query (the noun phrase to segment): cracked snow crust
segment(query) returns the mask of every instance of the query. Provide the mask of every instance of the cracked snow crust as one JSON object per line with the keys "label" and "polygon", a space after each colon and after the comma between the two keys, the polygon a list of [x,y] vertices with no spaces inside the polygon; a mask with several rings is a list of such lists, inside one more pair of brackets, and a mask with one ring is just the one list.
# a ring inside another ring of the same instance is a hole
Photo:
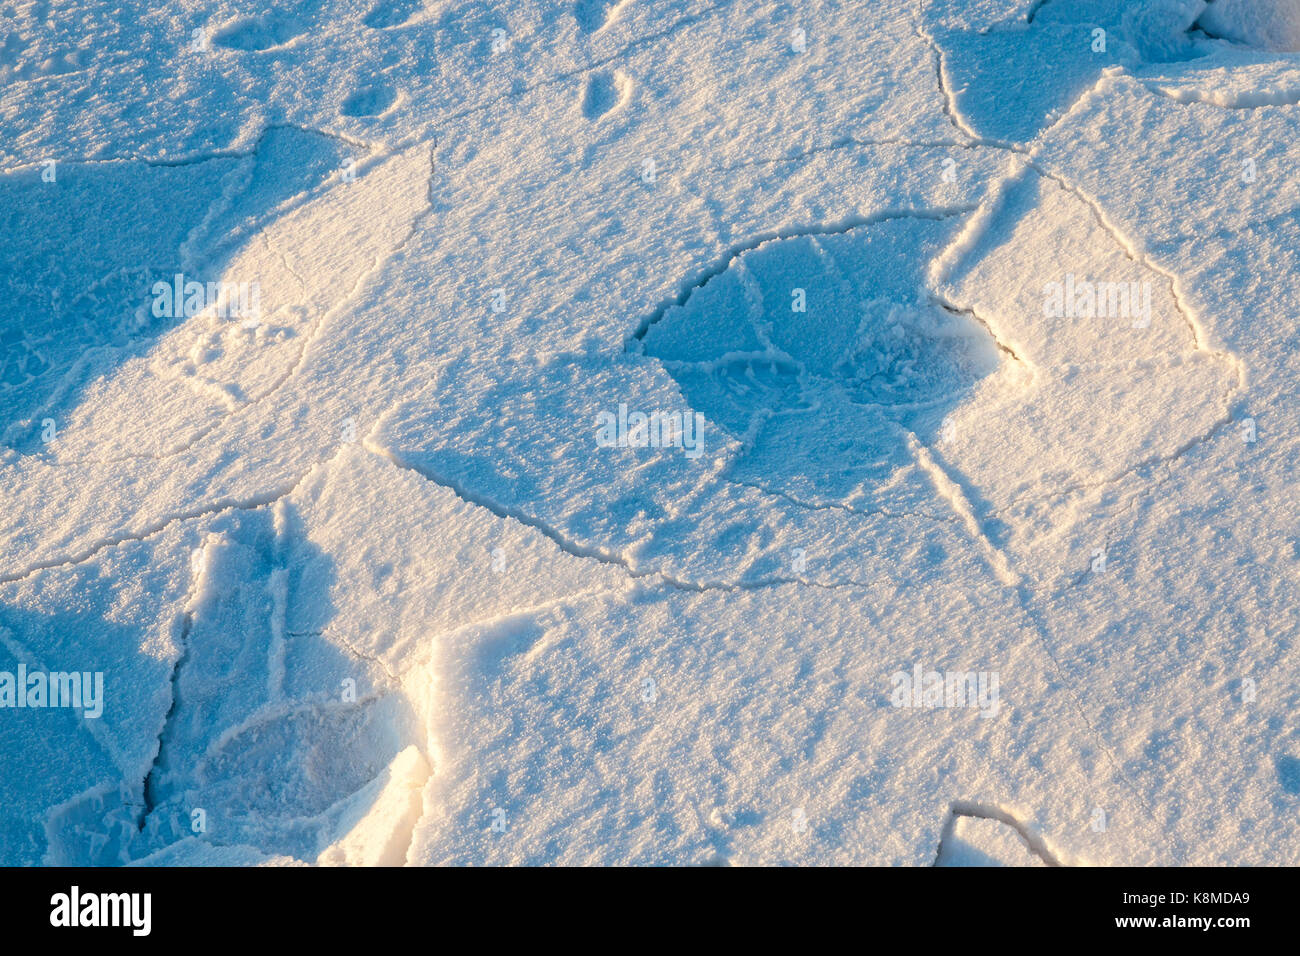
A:
{"label": "cracked snow crust", "polygon": [[[24,4],[0,30],[0,219],[9,227],[0,272],[11,307],[0,332],[0,864],[96,865],[799,864],[954,865],[1293,864],[1300,860],[1300,692],[1294,680],[1300,599],[1293,283],[1300,244],[1300,189],[1291,171],[1300,124],[1293,0],[916,0],[880,8],[639,0],[501,4],[308,1],[232,17],[218,4],[128,12]],[[104,714],[6,704],[4,673],[103,672]],[[156,289],[173,281],[257,284],[258,314],[232,318],[210,307],[159,315]],[[985,713],[942,694],[944,675],[997,674],[998,707]],[[636,413],[700,417],[694,440],[636,441]],[[896,684],[913,674],[940,678],[938,700],[900,704]]]}

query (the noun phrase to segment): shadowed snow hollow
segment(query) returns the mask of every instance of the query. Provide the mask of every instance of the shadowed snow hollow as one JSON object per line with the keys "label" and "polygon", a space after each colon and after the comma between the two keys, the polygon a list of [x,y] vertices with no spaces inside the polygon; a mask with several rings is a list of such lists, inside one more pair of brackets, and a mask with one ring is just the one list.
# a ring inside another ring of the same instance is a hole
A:
{"label": "shadowed snow hollow", "polygon": [[861,482],[887,484],[910,465],[908,435],[931,441],[938,436],[944,416],[999,364],[998,345],[972,317],[947,310],[929,300],[921,287],[926,265],[950,236],[951,224],[944,219],[901,217],[871,224],[768,241],[738,254],[724,271],[710,277],[648,328],[642,342],[646,353],[659,359],[679,383],[688,402],[742,441],[746,449],[737,473],[755,472],[753,483],[841,497]]}
{"label": "shadowed snow hollow", "polygon": [[[258,402],[284,383],[327,318],[358,294],[366,278],[409,233],[425,201],[428,160],[422,149],[363,159],[344,182],[340,170],[347,151],[331,137],[289,128],[272,128],[250,155],[175,167],[119,162],[74,166],[52,187],[33,174],[0,186],[0,222],[9,221],[16,239],[0,261],[15,310],[0,319],[0,345],[9,346],[0,370],[0,439],[20,453],[42,452],[63,462],[173,453],[186,449],[225,417]],[[19,229],[24,217],[36,228]]]}

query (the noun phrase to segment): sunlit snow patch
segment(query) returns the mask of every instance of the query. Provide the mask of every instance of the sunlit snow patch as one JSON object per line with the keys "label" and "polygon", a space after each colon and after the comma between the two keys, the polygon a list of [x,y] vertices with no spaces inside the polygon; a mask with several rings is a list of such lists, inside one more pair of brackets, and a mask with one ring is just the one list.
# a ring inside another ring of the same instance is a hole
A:
{"label": "sunlit snow patch", "polygon": [[[1236,357],[1211,346],[1179,280],[1159,271],[1087,201],[1062,184],[1024,168],[1009,178],[1000,197],[970,220],[969,228],[935,265],[935,287],[945,300],[979,314],[1032,371],[1032,380],[1015,389],[986,389],[953,415],[954,435],[939,450],[944,467],[979,500],[978,514],[990,534],[995,511],[997,527],[1016,527],[1025,544],[1045,542],[1040,532],[1072,525],[1080,517],[1061,505],[1068,496],[1089,494],[1140,466],[1174,459],[1229,420],[1230,395],[1239,386],[1241,370]],[[1021,523],[1032,515],[1043,524]]]}

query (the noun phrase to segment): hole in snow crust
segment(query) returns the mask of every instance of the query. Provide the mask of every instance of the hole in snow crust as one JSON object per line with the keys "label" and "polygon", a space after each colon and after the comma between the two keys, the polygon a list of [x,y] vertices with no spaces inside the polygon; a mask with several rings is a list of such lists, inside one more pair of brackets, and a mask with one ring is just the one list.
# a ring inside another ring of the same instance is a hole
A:
{"label": "hole in snow crust", "polygon": [[1001,364],[998,344],[976,318],[940,307],[924,290],[925,268],[949,236],[952,226],[945,220],[902,217],[865,225],[768,241],[734,256],[726,268],[700,284],[645,328],[639,343],[645,354],[659,359],[678,383],[686,402],[745,445],[738,473],[754,470],[760,485],[842,497],[864,483],[885,484],[897,469],[910,465],[909,433],[926,444],[939,440],[944,417]]}

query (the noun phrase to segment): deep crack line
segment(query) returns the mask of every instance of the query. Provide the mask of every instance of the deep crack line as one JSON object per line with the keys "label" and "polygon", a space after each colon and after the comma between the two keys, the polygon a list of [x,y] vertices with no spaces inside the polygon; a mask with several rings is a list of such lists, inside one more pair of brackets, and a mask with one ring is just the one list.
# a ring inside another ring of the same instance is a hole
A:
{"label": "deep crack line", "polygon": [[1035,0],[1027,15],[1025,23],[1030,24],[1035,22],[1036,18],[1043,8],[1049,4],[1052,0]]}
{"label": "deep crack line", "polygon": [[968,318],[981,326],[993,341],[997,348],[1005,356],[1024,368],[1031,373],[1036,373],[1036,367],[1022,358],[1015,350],[998,336],[990,323],[973,309],[956,306],[937,293],[929,291],[929,298],[937,307],[952,315]]}
{"label": "deep crack line", "polygon": [[[168,756],[167,752],[176,712],[180,702],[179,683],[181,673],[189,658],[190,646],[190,635],[193,627],[194,611],[192,607],[184,615],[178,640],[180,652],[173,665],[169,683],[171,700],[158,736],[158,749],[153,762],[143,780],[143,811],[138,822],[138,831],[143,832],[149,818],[157,807],[159,800],[159,776]],[[195,581],[195,597],[201,593],[202,571]]]}
{"label": "deep crack line", "polygon": [[942,107],[945,115],[953,127],[960,133],[968,137],[974,145],[994,145],[1000,148],[1015,149],[1014,143],[997,143],[983,138],[965,122],[957,108],[955,97],[952,93],[944,73],[944,60],[942,50],[932,35],[927,32],[918,19],[915,25],[915,35],[929,47],[932,55],[938,88],[942,99]]}
{"label": "deep crack line", "polygon": [[943,858],[945,845],[953,839],[958,818],[965,817],[989,820],[1004,824],[1012,828],[1029,851],[1047,866],[1062,867],[1066,865],[1051,849],[1043,837],[1009,811],[1001,807],[972,801],[959,800],[952,802],[939,841],[933,866],[938,866]]}

